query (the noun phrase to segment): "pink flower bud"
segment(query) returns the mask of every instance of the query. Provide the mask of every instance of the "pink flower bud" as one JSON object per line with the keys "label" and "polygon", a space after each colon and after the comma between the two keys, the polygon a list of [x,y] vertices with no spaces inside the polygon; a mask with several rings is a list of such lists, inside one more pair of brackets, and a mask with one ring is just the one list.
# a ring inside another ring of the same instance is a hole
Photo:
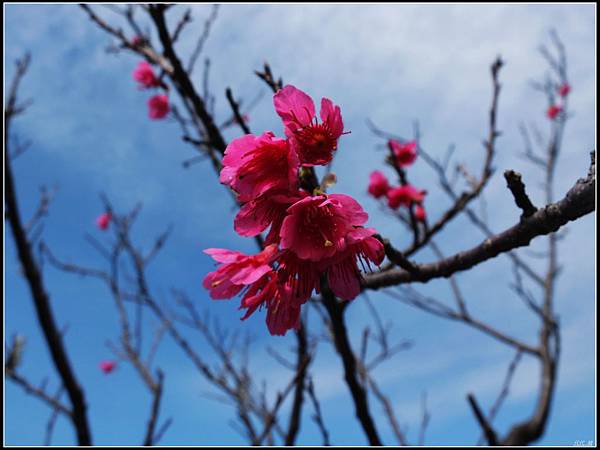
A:
{"label": "pink flower bud", "polygon": [[426,218],[426,212],[423,206],[421,205],[416,205],[415,210],[414,208],[414,213],[416,220],[421,221],[419,222],[424,222]]}
{"label": "pink flower bud", "polygon": [[105,374],[109,374],[110,373],[114,370],[116,366],[116,362],[109,360],[104,360],[99,363],[100,370]]}
{"label": "pink flower bud", "polygon": [[561,105],[552,105],[548,108],[547,113],[547,117],[552,120],[556,119],[557,117],[562,111],[563,110]]}
{"label": "pink flower bud", "polygon": [[384,174],[379,171],[373,171],[370,176],[370,180],[368,188],[368,193],[374,197],[379,198],[386,195],[390,187],[387,179]]}
{"label": "pink flower bud", "polygon": [[571,86],[567,83],[565,81],[558,89],[558,93],[561,97],[565,97],[569,94],[571,90]]}
{"label": "pink flower bud", "polygon": [[408,207],[412,202],[419,203],[423,201],[426,192],[419,190],[415,188],[411,185],[406,185],[391,189],[387,193],[388,202],[388,206],[393,209],[397,209],[400,205]]}
{"label": "pink flower bud", "polygon": [[417,154],[417,143],[415,140],[403,143],[393,140],[388,141],[388,145],[390,149],[393,153],[395,157],[395,161],[398,166],[403,168],[409,166],[416,160]]}
{"label": "pink flower bud", "polygon": [[165,117],[169,113],[170,109],[169,101],[168,96],[163,94],[159,94],[152,97],[148,100],[149,117],[154,120],[161,119]]}
{"label": "pink flower bud", "polygon": [[108,227],[112,218],[112,216],[110,212],[106,212],[102,214],[96,219],[96,223],[99,229],[104,230],[106,230]]}
{"label": "pink flower bud", "polygon": [[151,65],[145,61],[141,61],[133,72],[133,78],[140,83],[139,86],[140,89],[145,89],[159,86],[160,82],[155,75]]}

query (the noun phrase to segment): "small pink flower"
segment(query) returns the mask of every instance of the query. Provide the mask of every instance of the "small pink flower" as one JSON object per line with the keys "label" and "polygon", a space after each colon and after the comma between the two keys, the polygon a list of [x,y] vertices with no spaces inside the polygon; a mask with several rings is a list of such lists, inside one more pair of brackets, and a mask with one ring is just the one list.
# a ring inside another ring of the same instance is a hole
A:
{"label": "small pink flower", "polygon": [[373,171],[370,176],[370,180],[369,184],[368,189],[369,194],[376,198],[381,198],[379,197],[385,196],[390,188],[388,181],[384,174],[379,171]]}
{"label": "small pink flower", "polygon": [[364,228],[360,227],[353,230],[346,236],[347,248],[329,259],[318,262],[320,270],[327,274],[328,285],[335,294],[343,300],[351,300],[358,296],[361,290],[360,284],[361,274],[357,261],[360,261],[361,266],[365,268],[371,269],[370,262],[377,265],[381,264],[385,256],[383,246],[381,242],[372,236],[377,232],[372,228]]}
{"label": "small pink flower", "polygon": [[320,278],[321,272],[319,269],[318,263],[301,259],[292,251],[288,250],[284,250],[278,259],[279,267],[277,271],[279,282],[290,287],[295,298],[306,301],[311,295],[313,290],[320,293]]}
{"label": "small pink flower", "polygon": [[339,106],[334,105],[331,100],[322,97],[320,115],[322,123],[318,123],[313,101],[307,94],[291,85],[287,85],[274,95],[274,104],[276,112],[284,122],[286,136],[290,138],[291,144],[297,153],[301,163],[308,166],[325,165],[331,161],[336,150],[339,137],[344,134],[341,113]]}
{"label": "small pink flower", "polygon": [[109,360],[104,360],[99,363],[100,370],[105,374],[109,374],[110,373],[114,370],[116,366],[116,362]]}
{"label": "small pink flower", "polygon": [[283,221],[280,234],[281,238],[281,248],[291,250],[301,259],[316,261],[330,257],[346,248],[346,235],[356,227],[363,225],[368,219],[368,215],[352,197],[341,194],[332,194],[306,197],[288,208],[287,215]]}
{"label": "small pink flower", "polygon": [[547,114],[548,118],[552,120],[556,119],[558,115],[562,112],[562,106],[560,105],[552,105],[547,109]]}
{"label": "small pink flower", "polygon": [[423,206],[419,204],[417,204],[414,210],[414,214],[417,221],[424,222],[426,219],[426,212]]}
{"label": "small pink flower", "polygon": [[565,81],[558,89],[558,93],[561,97],[565,97],[569,94],[571,90],[571,86],[567,83]]}
{"label": "small pink flower", "polygon": [[414,162],[417,157],[417,143],[415,140],[403,143],[401,143],[395,140],[389,140],[388,145],[390,149],[393,153],[395,157],[396,164],[400,167],[404,168],[410,166]]}
{"label": "small pink flower", "polygon": [[216,271],[210,273],[204,278],[203,286],[210,291],[210,295],[212,299],[227,299],[236,295],[246,286],[250,285],[258,280],[266,274],[272,271],[271,265],[277,253],[277,245],[270,245],[256,255],[247,255],[240,252],[223,249],[210,248],[203,251],[221,264]]}
{"label": "small pink flower", "polygon": [[96,223],[99,229],[104,230],[108,229],[111,219],[112,221],[112,216],[110,212],[106,212],[102,214],[96,219]]}
{"label": "small pink flower", "polygon": [[136,81],[140,83],[139,86],[140,89],[156,87],[160,85],[160,82],[155,75],[151,65],[145,61],[141,61],[133,72],[133,77]]}
{"label": "small pink flower", "polygon": [[167,95],[162,94],[158,94],[150,98],[148,101],[149,117],[154,120],[161,119],[165,117],[169,113],[170,109],[169,100]]}
{"label": "small pink flower", "polygon": [[285,191],[296,191],[298,182],[297,170],[299,165],[296,153],[291,149],[286,140],[275,137],[273,133],[267,132],[260,136],[248,135],[233,140],[227,147],[222,161],[223,165],[220,175],[221,183],[228,185],[238,193],[242,202],[251,201],[267,191],[277,189]]}
{"label": "small pink flower", "polygon": [[387,193],[388,203],[389,208],[397,209],[400,205],[408,207],[412,202],[419,203],[423,200],[425,195],[425,191],[418,190],[411,185],[406,185],[390,189]]}
{"label": "small pink flower", "polygon": [[136,46],[141,45],[143,42],[144,38],[136,34],[131,40],[131,45]]}
{"label": "small pink flower", "polygon": [[284,335],[289,329],[298,329],[300,325],[300,316],[301,306],[309,298],[301,299],[293,294],[292,289],[289,285],[280,283],[274,271],[266,275],[256,282],[251,285],[242,300],[240,308],[246,308],[247,310],[241,320],[245,320],[259,308],[265,306],[267,310],[266,322],[269,331],[271,335]]}

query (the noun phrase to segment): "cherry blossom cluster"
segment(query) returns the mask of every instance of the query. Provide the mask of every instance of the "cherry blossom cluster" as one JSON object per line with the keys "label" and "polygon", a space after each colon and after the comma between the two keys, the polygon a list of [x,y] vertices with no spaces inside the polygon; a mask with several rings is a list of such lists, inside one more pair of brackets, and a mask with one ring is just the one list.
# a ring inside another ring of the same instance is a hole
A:
{"label": "cherry blossom cluster", "polygon": [[[426,214],[423,203],[427,191],[417,189],[406,181],[404,176],[400,177],[403,182],[400,186],[392,187],[387,178],[382,172],[376,170],[371,173],[368,188],[368,193],[378,199],[387,199],[387,205],[393,209],[403,208],[412,209],[415,219],[421,222],[426,221]],[[387,144],[390,152],[390,157],[388,160],[400,175],[404,174],[406,169],[413,164],[417,157],[417,141],[400,142],[396,140],[389,140]]]}
{"label": "cherry blossom cluster", "polygon": [[156,94],[149,98],[147,103],[148,107],[148,114],[151,119],[156,120],[164,118],[170,111],[169,99],[167,93],[167,86],[156,76],[152,67],[147,61],[141,61],[133,72],[133,78],[139,83],[138,88],[141,89],[162,89],[164,93]]}
{"label": "cherry blossom cluster", "polygon": [[240,236],[253,237],[269,229],[261,253],[249,255],[236,251],[212,248],[205,250],[220,266],[206,276],[203,283],[213,300],[229,299],[241,293],[241,309],[245,310],[242,321],[261,308],[266,308],[266,322],[271,335],[284,335],[289,329],[299,328],[301,307],[315,291],[319,294],[322,278],[336,296],[350,301],[360,293],[361,269],[370,270],[371,264],[380,265],[384,257],[383,245],[374,236],[377,230],[364,227],[369,217],[355,199],[345,194],[326,194],[322,188],[316,188],[311,192],[301,188],[301,178],[311,166],[328,165],[336,152],[339,138],[345,133],[340,108],[323,97],[318,120],[313,101],[307,94],[289,84],[274,94],[274,109],[283,122],[286,139],[278,137],[269,131],[259,136],[248,134],[234,140],[226,147],[219,180],[235,192],[241,208],[234,221],[234,229]]}
{"label": "cherry blossom cluster", "polygon": [[[559,99],[559,102],[551,104],[547,110],[546,115],[550,120],[554,120],[562,114],[564,108],[562,103]],[[557,87],[557,91],[558,95],[561,100],[567,97],[571,90],[571,86],[566,82]]]}

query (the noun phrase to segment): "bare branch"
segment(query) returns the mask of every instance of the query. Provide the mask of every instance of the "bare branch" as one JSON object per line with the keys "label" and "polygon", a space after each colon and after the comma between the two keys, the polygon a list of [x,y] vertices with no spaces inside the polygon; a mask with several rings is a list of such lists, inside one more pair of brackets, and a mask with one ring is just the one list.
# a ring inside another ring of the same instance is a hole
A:
{"label": "bare branch", "polygon": [[495,432],[483,414],[473,394],[469,393],[467,396],[467,399],[477,420],[485,435],[489,445],[492,446],[498,445],[497,437]]}
{"label": "bare branch", "polygon": [[218,4],[214,4],[212,7],[211,13],[204,23],[204,27],[203,31],[198,40],[190,58],[188,65],[186,70],[188,74],[192,73],[196,62],[201,53],[205,43],[209,37],[211,28],[213,24],[217,18],[219,6]]}
{"label": "bare branch", "polygon": [[232,93],[231,89],[227,87],[226,92],[226,96],[231,108],[236,122],[244,132],[246,134],[250,134],[250,130],[245,121],[239,110],[239,104],[235,100]]}
{"label": "bare branch", "polygon": [[527,195],[524,185],[521,178],[521,174],[512,170],[508,170],[503,173],[508,187],[513,195],[516,205],[523,210],[522,218],[527,218],[534,214],[537,210]]}
{"label": "bare branch", "polygon": [[560,227],[589,213],[595,209],[595,174],[579,180],[560,201],[546,206],[518,224],[487,240],[475,247],[434,263],[418,265],[419,273],[413,273],[400,269],[366,275],[363,287],[369,289],[377,289],[382,287],[411,282],[425,282],[434,278],[447,277],[459,271],[465,270],[505,252],[528,245],[533,238],[557,231]]}
{"label": "bare branch", "polygon": [[157,382],[153,391],[153,399],[150,416],[147,424],[146,433],[143,444],[145,446],[152,446],[156,441],[155,429],[157,424],[163,390],[164,376],[163,371],[159,370],[157,372]]}

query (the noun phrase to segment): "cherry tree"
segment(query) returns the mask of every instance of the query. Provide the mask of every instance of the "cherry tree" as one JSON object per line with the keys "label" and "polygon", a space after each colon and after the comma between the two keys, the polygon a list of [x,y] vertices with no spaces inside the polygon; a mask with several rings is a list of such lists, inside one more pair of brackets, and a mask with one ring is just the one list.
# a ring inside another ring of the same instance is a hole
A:
{"label": "cherry tree", "polygon": [[[197,86],[191,78],[219,12],[214,5],[187,60],[176,45],[184,29],[194,24],[191,9],[164,4],[109,6],[119,20],[107,19],[101,7],[80,5],[90,24],[106,32],[110,52],[129,58],[137,88],[147,92],[148,118],[165,126],[180,126],[182,139],[198,155],[183,162],[185,168],[207,162],[238,208],[230,232],[256,241],[256,252],[250,255],[234,249],[206,248],[205,253],[216,262],[213,272],[196,274],[206,291],[191,294],[173,287],[167,303],[150,287],[148,266],[158,257],[173,231],[167,224],[151,243],[138,244],[132,225],[143,218],[141,204],[129,211],[119,211],[104,194],[96,223],[99,230],[112,236],[109,243],[88,235],[86,239],[98,254],[98,264],[91,266],[69,262],[57,247],[45,241],[39,229],[54,194],[43,190],[38,208],[27,222],[18,202],[12,167],[23,150],[13,135],[11,125],[30,105],[20,100],[19,85],[31,62],[29,55],[18,61],[5,106],[5,210],[19,260],[61,388],[54,394],[20,371],[19,362],[24,349],[22,336],[15,336],[6,348],[5,377],[51,408],[46,443],[58,416],[71,422],[79,445],[94,444],[85,391],[85,381],[77,376],[77,362],[71,359],[42,274],[44,263],[64,272],[97,280],[105,287],[119,322],[119,335],[109,342],[115,358],[99,361],[99,370],[111,377],[118,365],[131,365],[150,397],[142,445],[159,444],[177,417],[163,417],[161,410],[169,368],[154,358],[162,340],[171,340],[183,356],[212,387],[216,396],[232,407],[233,427],[252,445],[295,445],[305,420],[311,419],[321,434],[312,444],[333,444],[314,384],[319,375],[313,364],[318,346],[329,345],[335,350],[357,423],[369,445],[383,445],[380,428],[389,426],[398,445],[423,444],[431,415],[424,397],[419,432],[410,437],[389,396],[380,386],[373,369],[411,347],[407,341],[394,342],[368,292],[377,291],[430,315],[449,320],[493,338],[514,351],[496,401],[483,406],[471,392],[465,400],[481,430],[480,442],[492,445],[526,445],[537,442],[546,432],[556,387],[561,348],[560,325],[556,312],[560,232],[571,222],[595,211],[595,154],[592,150],[590,168],[566,193],[554,194],[564,131],[571,118],[566,50],[555,32],[541,52],[549,66],[549,75],[533,87],[548,101],[544,119],[551,129],[547,136],[523,124],[523,162],[539,168],[546,198],[536,206],[527,191],[524,177],[514,169],[503,173],[521,219],[506,229],[498,229],[476,207],[495,172],[503,63],[499,56],[490,64],[491,95],[482,166],[475,170],[455,162],[452,148],[444,156],[423,147],[418,123],[410,137],[368,122],[372,133],[387,150],[378,167],[364,183],[365,190],[380,203],[380,209],[409,233],[412,242],[403,249],[371,226],[367,212],[353,197],[337,190],[332,161],[345,156],[341,145],[351,145],[353,135],[344,127],[344,111],[330,98],[318,99],[274,74],[268,63],[255,72],[272,93],[273,110],[281,120],[285,133],[250,129],[249,112],[229,88],[222,98],[208,89],[209,59],[205,60],[204,84]],[[473,313],[455,275],[500,256],[509,260],[515,278],[509,292],[533,312],[527,326],[538,329],[538,341],[523,341]],[[211,304],[193,299],[210,297],[215,300],[239,298],[242,320],[263,313],[274,344],[266,351],[291,373],[283,388],[271,393],[259,379],[265,374],[250,372],[248,360],[255,356],[243,334],[245,323],[225,328],[210,317]],[[538,390],[531,400],[533,411],[526,419],[501,430],[493,422],[508,395],[514,371],[525,357],[539,364]],[[444,254],[439,244],[449,223],[464,216],[483,240],[454,254]],[[347,312],[357,302],[368,302],[371,325],[361,329],[348,327]],[[438,279],[446,279],[454,300],[452,304],[422,293],[419,285]],[[417,186],[410,182],[416,160],[423,160],[435,176],[429,186]],[[540,272],[522,251],[534,241],[545,241],[544,270]],[[448,207],[440,214],[430,213],[428,195],[437,188],[448,198]],[[141,345],[145,311],[155,323],[151,345]],[[279,335],[293,334],[296,344],[290,356],[278,348]],[[218,117],[213,104],[225,100],[229,108],[228,117]],[[227,142],[224,129],[239,128],[239,137]],[[191,327],[202,339],[191,341],[182,329]],[[425,249],[437,257],[432,261],[417,262]]]}

